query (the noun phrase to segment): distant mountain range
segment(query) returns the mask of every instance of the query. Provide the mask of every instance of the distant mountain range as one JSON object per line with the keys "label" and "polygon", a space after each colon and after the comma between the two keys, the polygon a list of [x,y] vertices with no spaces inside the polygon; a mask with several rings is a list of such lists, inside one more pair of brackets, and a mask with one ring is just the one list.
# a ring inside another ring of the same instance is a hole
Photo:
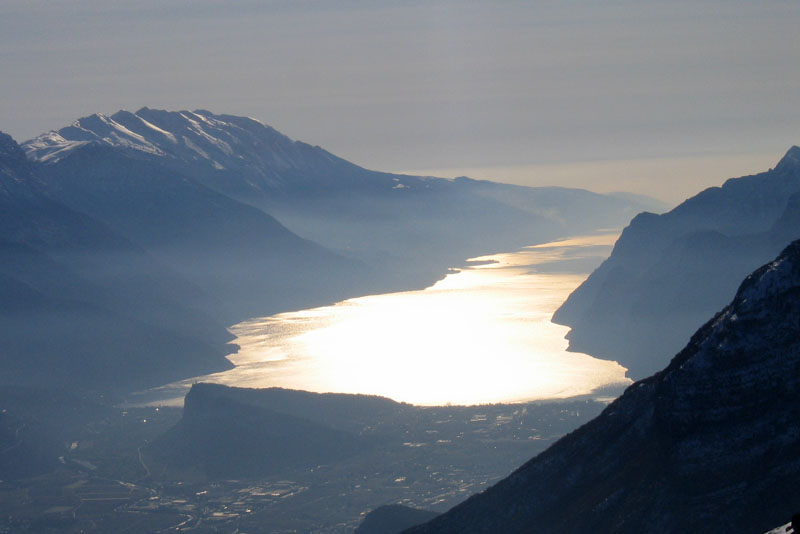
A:
{"label": "distant mountain range", "polygon": [[793,515],[800,499],[800,403],[800,241],[795,241],[772,261],[745,278],[732,302],[697,331],[663,371],[632,385],[594,420],[568,435],[501,482],[424,525],[406,531],[411,534],[614,532],[618,533],[733,532],[763,532]]}
{"label": "distant mountain range", "polygon": [[110,116],[96,115],[80,119],[71,125],[22,144],[29,157],[51,167],[91,145],[109,147],[145,160],[238,201],[266,211],[298,235],[368,263],[381,271],[381,284],[393,283],[397,288],[426,285],[441,273],[442,265],[452,265],[474,255],[507,250],[556,236],[564,236],[594,228],[622,226],[636,213],[652,205],[652,199],[615,195],[598,195],[587,191],[559,188],[525,188],[464,179],[450,180],[370,171],[337,157],[321,148],[293,140],[254,119],[216,114],[203,110],[172,112],[143,108],[135,112],[121,111]]}
{"label": "distant mountain range", "polygon": [[366,170],[318,148],[290,139],[253,119],[195,111],[169,112],[143,108],[137,111],[87,117],[18,146],[8,135],[0,135],[0,356],[1,382],[130,390],[229,367],[223,356],[232,350],[225,327],[248,317],[313,306],[353,296],[428,285],[470,255],[512,248],[594,228],[620,225],[649,201],[631,197],[598,195],[584,191],[555,188],[530,189],[482,182],[396,175]]}
{"label": "distant mountain range", "polygon": [[800,238],[800,148],[793,146],[773,169],[756,175],[727,180],[722,187],[709,188],[662,215],[643,213],[634,218],[618,240],[611,255],[567,300],[554,315],[553,322],[570,326],[570,350],[620,362],[633,378],[643,378],[662,368],[685,343],[692,332],[725,303],[745,275],[774,256],[793,239]]}

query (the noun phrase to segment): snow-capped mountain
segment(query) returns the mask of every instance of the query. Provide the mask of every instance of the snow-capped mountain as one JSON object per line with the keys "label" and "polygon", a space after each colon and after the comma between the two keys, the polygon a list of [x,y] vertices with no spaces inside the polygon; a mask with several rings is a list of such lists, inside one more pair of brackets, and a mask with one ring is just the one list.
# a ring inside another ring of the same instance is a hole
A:
{"label": "snow-capped mountain", "polygon": [[[415,184],[401,182],[381,173],[371,173],[333,155],[319,147],[293,140],[255,119],[229,115],[217,115],[205,110],[171,112],[144,107],[134,113],[123,110],[109,116],[96,114],[76,120],[72,125],[44,134],[22,145],[30,158],[46,163],[57,161],[86,144],[98,144],[127,149],[165,158],[168,165],[190,165],[195,173],[210,173],[213,177],[205,176],[205,181],[229,192],[272,193],[300,189],[311,183],[317,188],[341,188],[356,185],[375,187],[381,185],[395,189],[411,187]],[[338,175],[346,173],[348,180],[333,179],[333,170]],[[409,177],[418,186],[420,179]],[[376,174],[383,178],[376,180]]]}
{"label": "snow-capped mountain", "polygon": [[188,172],[180,172],[164,164],[163,157],[124,147],[92,142],[75,145],[49,164],[40,164],[39,173],[47,196],[106,225],[141,247],[202,290],[205,295],[204,309],[228,324],[259,314],[267,314],[307,304],[323,303],[371,288],[372,279],[364,266],[296,235],[267,213],[205,186]]}
{"label": "snow-capped mountain", "polygon": [[759,268],[743,281],[733,301],[701,328],[663,371],[632,385],[597,418],[565,437],[501,482],[422,527],[411,529],[408,533],[557,533],[570,532],[661,533],[718,531],[735,533],[762,532],[790,518],[800,500],[800,368],[800,241],[794,241],[773,261]]}
{"label": "snow-capped mountain", "polygon": [[271,157],[268,162],[283,167],[302,166],[305,159],[301,151],[305,144],[296,142],[254,119],[227,115],[217,115],[204,110],[171,112],[144,107],[134,113],[122,110],[110,116],[96,114],[76,120],[72,125],[39,136],[23,145],[30,158],[46,162],[59,159],[75,148],[91,143],[127,148],[158,155],[170,155],[179,159],[200,161],[215,169],[240,168],[245,164],[256,169],[267,154]]}
{"label": "snow-capped mountain", "polygon": [[443,266],[454,265],[471,256],[499,250],[508,250],[559,236],[622,225],[645,205],[638,200],[561,188],[526,188],[465,179],[446,179],[392,174],[364,169],[315,146],[293,140],[252,118],[215,114],[208,111],[166,111],[143,108],[135,112],[121,111],[109,116],[98,114],[75,121],[72,125],[42,135],[23,144],[29,158],[42,164],[54,190],[61,186],[60,169],[73,166],[72,175],[80,172],[70,160],[95,165],[105,157],[123,158],[157,169],[269,213],[297,235],[368,262],[393,280],[395,289],[426,284],[441,273]]}

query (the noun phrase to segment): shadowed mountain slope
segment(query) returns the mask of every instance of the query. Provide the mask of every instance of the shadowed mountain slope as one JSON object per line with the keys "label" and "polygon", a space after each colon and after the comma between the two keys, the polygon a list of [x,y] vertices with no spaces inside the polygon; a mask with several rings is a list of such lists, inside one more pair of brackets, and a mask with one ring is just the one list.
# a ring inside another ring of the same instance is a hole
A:
{"label": "shadowed mountain slope", "polygon": [[228,324],[255,315],[300,307],[307,303],[327,302],[352,293],[357,280],[368,287],[367,270],[356,262],[340,257],[316,244],[300,238],[261,210],[234,200],[166,167],[136,151],[94,144],[88,144],[65,155],[55,164],[42,166],[41,173],[47,194],[75,210],[90,215],[140,245],[183,277],[202,289],[206,300],[197,303]]}
{"label": "shadowed mountain slope", "polygon": [[800,409],[797,402],[800,389],[800,243],[796,240],[777,259],[753,272],[741,285],[733,301],[692,336],[689,343],[662,372],[632,385],[594,420],[564,438],[499,483],[422,527],[410,529],[408,533],[528,533],[582,532],[657,533],[718,531],[731,532],[762,532],[783,521],[800,501]]}
{"label": "shadowed mountain slope", "polygon": [[588,353],[597,357],[619,361],[633,378],[642,378],[660,369],[707,317],[720,308],[745,275],[777,254],[789,242],[800,237],[800,148],[793,147],[774,169],[757,175],[727,180],[723,186],[707,189],[664,215],[643,213],[634,218],[623,232],[610,256],[567,300],[554,315],[553,321],[573,328],[568,335],[571,350]]}
{"label": "shadowed mountain slope", "polygon": [[157,477],[191,473],[212,478],[250,478],[336,462],[374,447],[375,441],[362,435],[365,413],[369,419],[379,420],[381,412],[399,410],[401,405],[389,399],[359,395],[318,394],[278,389],[257,390],[232,388],[211,384],[195,384],[186,396],[181,421],[147,448],[148,456],[154,460]]}
{"label": "shadowed mountain slope", "polygon": [[0,139],[0,266],[0,363],[3,383],[58,384],[65,387],[129,388],[158,383],[165,378],[178,378],[189,372],[225,368],[226,342],[231,338],[222,326],[190,306],[201,291],[175,274],[141,248],[98,220],[73,210],[47,196],[41,179],[13,140],[2,133]]}

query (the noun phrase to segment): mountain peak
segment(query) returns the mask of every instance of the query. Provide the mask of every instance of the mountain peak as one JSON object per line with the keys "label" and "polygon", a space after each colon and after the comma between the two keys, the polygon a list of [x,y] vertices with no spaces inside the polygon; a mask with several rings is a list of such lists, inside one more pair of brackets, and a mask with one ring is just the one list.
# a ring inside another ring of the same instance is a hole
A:
{"label": "mountain peak", "polygon": [[[69,126],[44,134],[24,143],[22,147],[30,159],[51,165],[88,145],[101,145],[158,159],[158,164],[189,174],[212,188],[244,199],[267,192],[306,189],[324,183],[336,188],[342,187],[342,180],[330,180],[332,174],[345,174],[357,181],[363,178],[364,169],[334,156],[322,149],[293,140],[254,118],[213,113],[205,109],[170,111],[143,107],[135,112],[121,110],[109,116],[97,114],[79,119]],[[390,179],[382,181],[385,186]]]}
{"label": "mountain peak", "polygon": [[111,116],[100,113],[96,113],[76,120],[69,126],[43,134],[29,141],[23,143],[22,147],[26,154],[32,159],[47,163],[56,162],[76,149],[89,144],[123,147],[157,155],[165,154],[156,145],[143,136],[131,130],[119,118],[133,115],[126,111],[121,111]]}
{"label": "mountain peak", "polygon": [[109,116],[98,113],[77,120],[69,126],[43,134],[23,144],[24,149],[30,158],[47,163],[57,161],[74,150],[88,144],[98,144],[134,150],[157,156],[163,156],[216,170],[240,168],[243,164],[243,155],[256,156],[272,153],[271,159],[287,168],[298,163],[297,143],[255,119],[225,115],[216,115],[206,110],[186,111],[169,111],[143,107],[135,112],[121,110]]}
{"label": "mountain peak", "polygon": [[800,169],[800,148],[796,145],[791,147],[775,167],[776,170],[781,170]]}
{"label": "mountain peak", "polygon": [[790,243],[774,261],[765,265],[747,277],[740,287],[731,306],[740,316],[744,311],[751,312],[767,306],[790,288],[795,287],[800,287],[800,240]]}

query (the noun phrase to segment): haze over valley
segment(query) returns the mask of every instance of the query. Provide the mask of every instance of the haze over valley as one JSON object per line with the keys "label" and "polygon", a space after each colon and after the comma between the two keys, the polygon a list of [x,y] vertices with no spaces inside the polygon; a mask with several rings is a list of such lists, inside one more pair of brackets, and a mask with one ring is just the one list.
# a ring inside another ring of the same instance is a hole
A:
{"label": "haze over valley", "polygon": [[620,1],[318,2],[185,0],[140,2],[7,0],[0,4],[0,386],[0,534],[518,534],[585,531],[620,534],[701,532],[800,534],[800,146],[800,3],[780,0]]}
{"label": "haze over valley", "polygon": [[[162,112],[143,108],[136,114],[94,115],[19,145],[3,136],[4,251],[3,452],[6,529],[70,531],[111,528],[135,518],[146,532],[175,527],[200,532],[209,521],[218,530],[350,532],[366,512],[388,502],[406,505],[394,511],[400,524],[420,507],[442,512],[501,479],[520,463],[597,414],[629,382],[625,367],[566,350],[565,330],[549,322],[550,314],[570,295],[554,317],[558,321],[587,294],[605,298],[644,295],[642,288],[614,292],[603,274],[649,264],[634,259],[644,246],[648,257],[674,259],[674,245],[659,253],[657,232],[640,221],[676,221],[687,243],[716,242],[692,259],[688,245],[658,287],[679,297],[689,279],[685,269],[726,270],[715,292],[702,273],[694,276],[707,292],[687,289],[692,298],[671,303],[670,335],[685,340],[703,309],[714,309],[739,271],[757,263],[782,242],[800,236],[793,193],[800,187],[800,149],[793,147],[773,170],[707,190],[664,215],[637,214],[603,262],[617,234],[601,233],[658,202],[635,195],[603,195],[563,188],[529,188],[485,182],[387,174],[359,168],[318,148],[288,139],[255,120],[206,112]],[[625,359],[625,351],[596,353],[606,359],[620,358],[634,377],[664,364],[651,347],[646,363]],[[607,328],[590,336],[594,343],[628,343],[637,338]],[[275,206],[289,225],[314,231],[318,244],[265,212]],[[84,485],[103,496],[104,508],[85,507]],[[517,247],[543,242],[511,253],[469,256],[496,246]],[[777,520],[778,508],[765,508],[766,515],[750,517],[754,526]],[[196,384],[199,375],[232,367],[207,379],[224,385]],[[585,328],[579,325],[567,335],[572,347]],[[502,521],[485,514],[487,532]],[[528,528],[521,514],[509,529]],[[313,503],[317,513],[298,515]]]}
{"label": "haze over valley", "polygon": [[278,387],[324,392],[375,394],[419,405],[468,405],[564,398],[597,393],[607,398],[611,390],[627,385],[624,368],[612,362],[604,362],[582,354],[566,353],[565,329],[549,321],[557,307],[606,256],[617,234],[602,234],[526,247],[516,252],[476,258],[424,290],[409,291],[349,299],[331,306],[255,318],[230,327],[239,350],[228,358],[237,366],[229,371],[198,377],[135,394],[129,398],[137,404],[181,404],[186,391],[196,382],[211,382],[243,387]]}
{"label": "haze over valley", "polygon": [[[34,253],[47,259],[38,269],[9,269],[8,292],[34,291],[51,300],[60,290],[72,305],[96,310],[82,314],[60,314],[45,300],[21,317],[10,299],[8,313],[23,323],[8,330],[7,381],[40,385],[78,381],[101,392],[113,384],[124,389],[154,386],[231,366],[222,356],[235,349],[223,327],[251,317],[327,303],[343,297],[424,286],[444,275],[447,268],[492,247],[513,248],[600,227],[614,227],[641,209],[640,200],[560,188],[523,188],[493,183],[393,175],[365,170],[309,145],[291,140],[255,120],[196,112],[159,112],[143,108],[138,115],[121,113],[115,118],[94,115],[18,146],[6,136],[6,202],[22,214],[6,219],[12,246],[6,266],[18,266]],[[271,204],[285,205],[282,217],[289,220],[308,218],[319,244],[296,233],[263,210]],[[130,370],[120,375],[106,364],[106,352],[113,352]],[[54,357],[52,346],[60,346],[58,373],[38,363]],[[76,294],[68,276],[83,279],[88,287]],[[126,335],[125,346],[110,351],[103,343],[118,343]],[[122,305],[119,318],[101,311]],[[136,328],[157,329],[159,333],[136,335]],[[200,364],[194,343],[208,355]],[[158,356],[169,343],[173,357]],[[78,232],[70,230],[74,218],[83,226]],[[332,229],[336,237],[332,244],[324,239]],[[54,241],[54,227],[66,237]],[[43,204],[46,209],[34,209],[32,202]],[[23,216],[31,222],[20,228]],[[159,334],[161,341],[147,346]]]}
{"label": "haze over valley", "polygon": [[[4,346],[5,464],[12,483],[3,492],[10,529],[108,528],[137,516],[144,528],[158,530],[166,517],[194,529],[215,516],[226,529],[246,520],[312,528],[333,520],[338,531],[356,526],[363,512],[391,497],[415,505],[445,507],[501,477],[534,451],[599,411],[602,403],[588,397],[541,404],[419,408],[376,397],[350,397],[343,427],[322,408],[295,404],[289,390],[254,408],[218,396],[183,415],[171,408],[118,408],[124,394],[232,366],[223,356],[238,349],[224,326],[259,314],[318,315],[323,308],[297,312],[287,311],[350,296],[431,285],[431,290],[360,297],[366,302],[385,297],[386,303],[340,323],[339,352],[346,358],[359,343],[359,328],[380,334],[363,319],[373,317],[409,340],[426,324],[431,333],[417,346],[399,347],[392,364],[407,373],[377,380],[390,360],[368,345],[359,362],[312,362],[305,371],[329,380],[335,368],[375,367],[366,393],[403,396],[395,386],[404,383],[412,396],[450,380],[454,385],[446,395],[411,398],[424,404],[476,404],[500,400],[554,399],[592,393],[604,398],[615,395],[625,382],[623,367],[565,352],[564,330],[548,322],[553,309],[607,253],[615,234],[599,234],[466,261],[473,254],[618,226],[645,206],[658,205],[651,199],[560,188],[529,188],[484,182],[386,174],[362,169],[315,147],[290,140],[255,120],[197,112],[160,112],[144,108],[136,114],[95,115],[20,145],[3,136],[3,198],[6,204],[4,268]],[[280,204],[284,219],[313,218],[320,239],[336,228],[334,243],[306,240],[263,210]],[[513,391],[505,390],[509,378],[532,373],[523,369],[531,344],[556,347],[538,357],[539,389],[522,379]],[[511,324],[519,338],[502,373],[489,379],[485,366],[498,344],[507,347]],[[354,475],[370,481],[376,461],[386,482],[369,483],[346,508],[330,492],[351,491]],[[86,498],[80,490],[52,494],[50,489],[85,486],[105,495],[109,506],[78,515]],[[236,511],[225,511],[225,494],[247,490],[255,475],[269,491],[254,490]],[[321,495],[332,501],[304,523],[297,523],[296,511]],[[250,480],[227,486],[219,501],[199,500],[219,479]],[[414,296],[404,318],[387,318],[397,300]],[[300,497],[270,512],[272,492]],[[201,443],[212,444],[207,432],[232,438],[209,449],[192,449]],[[465,327],[475,331],[469,347],[456,344]],[[44,497],[25,502],[25,488],[42,488]],[[426,307],[434,313],[416,324],[407,321]],[[373,428],[406,428],[359,439]],[[228,385],[252,385],[234,372]],[[265,374],[258,387],[282,385]],[[281,348],[302,361],[308,358],[291,346]],[[263,469],[254,467],[263,451],[270,451]],[[230,358],[246,374],[248,368],[235,353]],[[122,488],[102,481],[106,477],[126,481]],[[365,392],[346,385],[334,388],[343,393]],[[487,453],[499,447],[507,452],[498,459]],[[188,502],[179,486],[195,488]],[[373,402],[392,410],[371,412]],[[213,457],[231,458],[213,467]],[[334,469],[317,473],[320,462]],[[430,308],[428,296],[443,303]],[[462,396],[466,384],[476,395]]]}

